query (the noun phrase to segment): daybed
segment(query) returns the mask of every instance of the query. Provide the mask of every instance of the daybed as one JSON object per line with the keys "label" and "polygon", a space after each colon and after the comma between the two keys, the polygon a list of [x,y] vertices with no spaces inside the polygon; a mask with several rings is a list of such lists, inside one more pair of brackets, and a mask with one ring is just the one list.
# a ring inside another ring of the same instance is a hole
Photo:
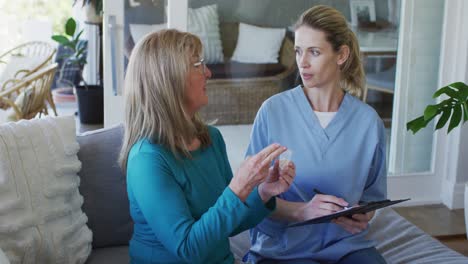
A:
{"label": "daybed", "polygon": [[[128,242],[132,233],[132,225],[126,191],[125,179],[116,162],[121,143],[123,131],[121,126],[98,130],[75,137],[74,117],[58,118],[44,118],[0,125],[0,215],[0,261],[2,248],[12,263],[110,263],[114,264],[128,263]],[[377,247],[389,263],[468,263],[468,259],[446,247],[404,219],[390,208],[378,211],[371,225],[369,237],[377,242]],[[248,233],[244,232],[231,239],[231,246],[236,258],[240,259],[249,247]],[[225,136],[230,136],[228,127],[220,127]],[[26,214],[22,213],[35,206],[39,206]],[[40,206],[41,203],[49,203],[54,206]],[[227,139],[228,150],[233,141]],[[66,180],[74,184],[66,188]],[[45,179],[38,179],[36,175],[43,175]]]}
{"label": "daybed", "polygon": [[225,124],[248,124],[252,123],[259,108],[264,101],[271,96],[288,88],[295,75],[295,63],[294,48],[292,40],[287,37],[284,38],[279,55],[279,64],[252,64],[229,62],[227,58],[231,57],[236,46],[238,33],[239,23],[220,23],[220,30],[223,50],[226,61],[222,70],[219,70],[220,65],[208,65],[214,72],[214,77],[207,81],[207,91],[209,100],[209,104],[201,110],[202,117],[207,121],[216,120],[218,125]]}
{"label": "daybed", "polygon": [[[207,92],[209,100],[209,104],[201,110],[201,115],[205,121],[209,122],[217,120],[216,124],[252,124],[256,114],[263,101],[275,94],[289,88],[291,83],[294,79],[296,70],[293,41],[288,37],[284,37],[279,53],[278,63],[241,63],[230,60],[235,50],[238,38],[239,28],[239,23],[225,22],[220,22],[219,26],[220,36],[224,58],[224,63],[210,64],[207,65],[212,72],[212,78],[207,81]],[[130,36],[126,42],[126,56],[129,56],[134,46],[134,39]]]}

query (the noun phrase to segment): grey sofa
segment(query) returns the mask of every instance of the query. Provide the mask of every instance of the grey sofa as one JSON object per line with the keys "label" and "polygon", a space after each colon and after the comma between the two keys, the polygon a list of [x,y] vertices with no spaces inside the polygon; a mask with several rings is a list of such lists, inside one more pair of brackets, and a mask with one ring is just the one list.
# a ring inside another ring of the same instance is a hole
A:
{"label": "grey sofa", "polygon": [[[93,251],[86,264],[111,263],[116,264],[129,262],[128,251],[128,242],[132,233],[132,221],[129,214],[129,206],[127,198],[125,178],[116,162],[121,144],[123,130],[121,126],[98,130],[78,136],[80,147],[78,157],[82,163],[82,169],[79,174],[81,181],[79,189],[84,198],[83,210],[88,217],[88,226],[93,232]],[[377,241],[377,248],[389,263],[468,263],[467,258],[448,248],[403,218],[390,208],[378,210],[371,224],[369,238]],[[231,239],[231,248],[236,258],[240,260],[249,247],[248,232],[244,232]]]}

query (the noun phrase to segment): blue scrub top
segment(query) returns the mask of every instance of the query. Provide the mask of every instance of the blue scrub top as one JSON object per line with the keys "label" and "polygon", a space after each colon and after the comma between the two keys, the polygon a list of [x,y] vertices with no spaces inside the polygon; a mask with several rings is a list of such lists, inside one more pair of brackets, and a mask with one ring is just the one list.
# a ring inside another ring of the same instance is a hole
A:
{"label": "blue scrub top", "polygon": [[[325,193],[341,197],[351,204],[355,204],[361,201],[370,201],[386,199],[386,181],[385,132],[383,123],[374,109],[352,96],[346,93],[337,113],[326,128],[322,128],[318,119],[308,101],[301,86],[274,96],[264,102],[255,119],[250,143],[246,155],[250,155],[275,142],[288,147],[293,152],[292,159],[296,166],[296,175],[295,182],[304,199],[310,200],[315,194],[312,189],[316,188]],[[339,260],[342,256],[357,250],[374,246],[373,242],[365,239],[366,231],[353,235],[333,223],[310,225],[292,228],[287,228],[288,222],[267,218],[251,231],[251,251],[256,261],[263,258],[282,259],[307,259],[326,262]],[[281,198],[290,201],[303,201],[293,185]]]}

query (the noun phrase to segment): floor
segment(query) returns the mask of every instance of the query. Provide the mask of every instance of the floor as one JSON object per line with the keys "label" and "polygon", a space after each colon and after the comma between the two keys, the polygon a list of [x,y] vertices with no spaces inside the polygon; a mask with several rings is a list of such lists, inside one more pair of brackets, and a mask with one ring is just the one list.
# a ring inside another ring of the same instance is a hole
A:
{"label": "floor", "polygon": [[402,216],[420,228],[424,231],[437,239],[448,247],[468,257],[468,244],[464,214],[464,209],[459,209],[451,210],[441,204],[431,205],[407,207],[395,207],[394,210]]}

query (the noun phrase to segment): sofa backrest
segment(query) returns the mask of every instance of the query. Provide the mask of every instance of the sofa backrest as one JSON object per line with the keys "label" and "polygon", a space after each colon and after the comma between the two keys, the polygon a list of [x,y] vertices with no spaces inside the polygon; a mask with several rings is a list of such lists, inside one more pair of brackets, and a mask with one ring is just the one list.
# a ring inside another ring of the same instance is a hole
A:
{"label": "sofa backrest", "polygon": [[133,224],[129,212],[129,204],[127,194],[125,177],[118,165],[117,161],[122,142],[123,134],[123,125],[92,131],[78,136],[77,139],[80,146],[78,157],[82,164],[81,170],[78,174],[81,180],[79,190],[84,199],[82,209],[88,218],[88,226],[93,232],[93,248],[113,246],[127,245],[131,237],[133,230]]}

